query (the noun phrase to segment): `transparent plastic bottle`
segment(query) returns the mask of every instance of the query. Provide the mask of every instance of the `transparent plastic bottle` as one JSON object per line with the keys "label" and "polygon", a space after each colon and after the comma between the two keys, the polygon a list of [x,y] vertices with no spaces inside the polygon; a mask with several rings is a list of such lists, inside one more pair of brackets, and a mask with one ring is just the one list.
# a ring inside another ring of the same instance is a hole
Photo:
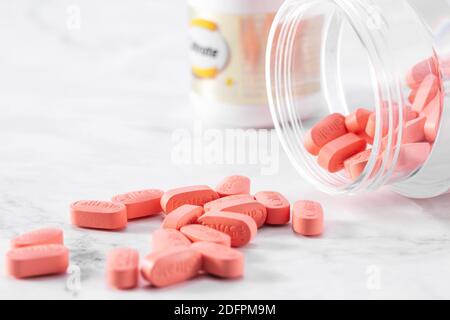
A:
{"label": "transparent plastic bottle", "polygon": [[[269,37],[266,58],[266,74],[269,102],[273,119],[282,144],[292,163],[300,174],[320,190],[330,193],[355,193],[371,191],[387,186],[399,193],[412,198],[430,198],[448,192],[450,187],[450,2],[445,0],[287,0],[276,15]],[[307,132],[321,119],[333,113],[349,114],[362,106],[376,115],[375,132],[365,168],[359,177],[352,179],[343,171],[330,173],[318,165],[316,157],[310,154],[303,145]],[[439,108],[437,137],[429,142],[429,152],[413,151],[405,152],[404,142],[408,114],[417,91],[411,79],[419,78],[418,83],[430,74],[436,77],[437,92],[434,102]],[[313,100],[305,100],[294,92],[297,83],[307,83],[320,81],[320,94]],[[314,66],[309,67],[317,73],[305,73],[300,64],[306,49],[321,53]],[[305,31],[308,39],[320,39],[320,41],[304,43]],[[303,110],[313,110],[306,117]]]}

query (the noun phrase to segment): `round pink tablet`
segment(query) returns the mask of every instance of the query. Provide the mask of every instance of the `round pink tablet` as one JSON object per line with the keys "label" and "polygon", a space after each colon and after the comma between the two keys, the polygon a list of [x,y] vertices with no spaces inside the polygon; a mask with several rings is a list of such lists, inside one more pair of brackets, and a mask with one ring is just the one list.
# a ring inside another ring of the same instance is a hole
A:
{"label": "round pink tablet", "polygon": [[251,183],[248,177],[238,175],[234,175],[226,178],[220,182],[216,189],[216,190],[220,197],[224,197],[233,195],[242,194],[250,194],[250,185]]}
{"label": "round pink tablet", "polygon": [[50,244],[59,244],[64,245],[63,236],[63,230],[56,228],[42,228],[40,229],[34,230],[23,234],[11,240],[11,247],[16,248],[32,246]]}
{"label": "round pink tablet", "polygon": [[203,214],[203,207],[199,206],[189,205],[184,205],[179,207],[166,216],[162,224],[162,228],[166,228],[179,230],[184,226],[196,223],[198,218]]}
{"label": "round pink tablet", "polygon": [[6,255],[6,266],[8,274],[17,278],[25,278],[48,275],[64,273],[67,269],[69,261],[69,253],[67,248],[59,244],[48,244],[44,245],[34,246],[11,249]]}
{"label": "round pink tablet", "polygon": [[164,212],[168,214],[177,208],[183,205],[188,204],[192,205],[203,206],[204,204],[219,198],[218,194],[208,186],[193,186],[189,187],[185,187],[175,189],[165,192],[161,199],[161,205]]}
{"label": "round pink tablet", "polygon": [[127,225],[127,217],[126,208],[124,204],[106,201],[88,200],[82,200],[74,203],[70,206],[71,210],[71,219],[73,224],[79,227],[96,229],[115,230],[124,229]]}
{"label": "round pink tablet", "polygon": [[246,245],[253,239],[257,232],[257,226],[254,219],[246,215],[232,212],[210,212],[199,218],[198,222],[204,225],[229,235],[231,239],[231,247],[240,247]]}
{"label": "round pink tablet", "polygon": [[202,241],[207,242],[211,242],[227,246],[229,247],[231,244],[231,240],[229,235],[222,232],[216,230],[207,226],[196,224],[192,224],[194,225],[189,225],[182,227],[180,231],[189,239],[193,242],[198,242]]}
{"label": "round pink tablet", "polygon": [[237,278],[243,276],[244,270],[244,255],[236,249],[210,242],[196,242],[191,245],[191,248],[199,252],[202,256],[203,263],[202,268],[204,271],[212,275],[223,278]]}
{"label": "round pink tablet", "polygon": [[139,255],[137,251],[133,249],[125,248],[117,248],[110,251],[107,258],[107,280],[110,286],[120,289],[129,289],[134,288],[138,285],[139,261]]}
{"label": "round pink tablet", "polygon": [[249,200],[255,200],[255,199],[252,195],[246,194],[237,194],[239,195],[234,195],[220,198],[213,201],[209,202],[204,205],[204,211],[207,212],[214,209],[217,206],[221,205],[226,202],[232,200],[240,200],[244,199]]}
{"label": "round pink tablet", "polygon": [[161,251],[169,249],[176,247],[189,247],[192,242],[179,231],[174,229],[159,229],[152,233],[152,251],[156,252],[157,251]]}
{"label": "round pink tablet", "polygon": [[146,190],[136,191],[123,194],[117,195],[112,198],[112,201],[124,204],[127,209],[127,216],[129,220],[134,219],[160,214],[162,211],[160,201],[163,194],[163,191],[156,189],[148,189]]}
{"label": "round pink tablet", "polygon": [[174,248],[172,249],[153,253],[147,256],[143,261],[141,268],[141,274],[150,284],[156,287],[164,287],[185,281],[197,276],[202,266],[202,255],[198,252],[190,248]]}
{"label": "round pink tablet", "polygon": [[289,223],[290,219],[290,204],[284,196],[277,192],[267,191],[255,193],[256,202],[257,201],[265,206],[267,213],[267,217],[265,223],[269,225],[283,225]]}
{"label": "round pink tablet", "polygon": [[319,203],[312,201],[299,201],[294,204],[293,209],[293,228],[296,233],[306,236],[320,236],[323,232],[323,211],[322,207]]}
{"label": "round pink tablet", "polygon": [[219,204],[213,206],[213,211],[222,211],[240,213],[249,216],[254,219],[256,223],[258,228],[262,227],[266,221],[267,215],[267,211],[264,205],[257,201],[252,198],[246,197],[247,198],[236,199],[232,200],[224,201]]}
{"label": "round pink tablet", "polygon": [[341,114],[336,113],[330,115],[323,119],[318,123],[305,135],[304,140],[304,145],[307,151],[313,155],[318,155],[322,147],[331,141],[347,133],[348,131],[345,124],[345,117]]}

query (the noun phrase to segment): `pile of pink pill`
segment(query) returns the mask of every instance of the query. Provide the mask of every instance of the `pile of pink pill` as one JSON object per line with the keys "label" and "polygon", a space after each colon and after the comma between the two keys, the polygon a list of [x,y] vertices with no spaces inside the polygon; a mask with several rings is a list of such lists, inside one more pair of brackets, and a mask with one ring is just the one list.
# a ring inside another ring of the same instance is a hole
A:
{"label": "pile of pink pill", "polygon": [[[344,170],[346,176],[353,180],[358,179],[364,170],[371,155],[371,146],[375,137],[377,117],[375,113],[363,108],[359,108],[347,116],[338,113],[332,114],[323,119],[308,131],[304,139],[304,147],[311,154],[317,157],[318,165],[332,174]],[[425,162],[430,154],[432,145],[437,137],[442,109],[442,97],[438,72],[434,59],[430,59],[416,65],[407,75],[407,82],[412,91],[409,97],[409,103],[406,107],[404,128],[396,171],[406,173],[417,168]],[[386,151],[388,140],[388,111],[387,106],[383,106],[381,112],[383,126],[382,131],[382,152]],[[376,167],[377,171],[384,155],[380,155]]]}
{"label": "pile of pink pill", "polygon": [[[298,201],[293,206],[291,219],[291,206],[284,196],[277,192],[265,191],[250,195],[250,178],[235,175],[224,179],[214,190],[207,186],[192,186],[165,191],[153,189],[132,192],[115,196],[109,201],[90,200],[74,202],[70,207],[72,225],[82,228],[117,231],[125,229],[130,220],[164,214],[164,219],[160,228],[152,234],[151,253],[140,260],[138,251],[131,248],[115,248],[108,254],[106,268],[108,285],[120,289],[129,289],[137,287],[139,283],[139,275],[153,287],[163,287],[191,279],[200,274],[205,273],[215,277],[230,279],[241,278],[244,273],[244,255],[238,249],[250,243],[260,228],[266,225],[286,225],[292,220],[293,230],[300,235],[309,236],[320,236],[323,231],[323,209],[319,203],[312,201]],[[15,278],[25,278],[64,273],[69,265],[69,251],[64,245],[62,229],[44,228],[21,235],[11,241],[11,250],[6,254],[7,272]]]}

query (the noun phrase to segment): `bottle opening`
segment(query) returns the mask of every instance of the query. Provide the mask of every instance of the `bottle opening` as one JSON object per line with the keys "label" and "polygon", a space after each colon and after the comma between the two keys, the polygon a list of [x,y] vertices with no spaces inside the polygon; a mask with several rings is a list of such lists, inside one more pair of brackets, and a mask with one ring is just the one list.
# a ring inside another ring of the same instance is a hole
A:
{"label": "bottle opening", "polygon": [[410,28],[409,32],[419,44],[415,48],[416,55],[404,59],[399,48],[407,38],[396,39],[401,33],[393,32],[392,16],[386,15],[382,5],[376,6],[364,5],[364,1],[349,1],[299,0],[286,2],[276,16],[269,36],[266,66],[269,101],[274,122],[284,148],[296,169],[317,188],[328,193],[354,193],[404,181],[415,174],[423,167],[432,151],[433,143],[437,138],[443,99],[438,60],[433,51],[432,40],[412,9],[404,2],[394,5],[389,1],[390,11],[408,13],[412,23],[401,22]]}

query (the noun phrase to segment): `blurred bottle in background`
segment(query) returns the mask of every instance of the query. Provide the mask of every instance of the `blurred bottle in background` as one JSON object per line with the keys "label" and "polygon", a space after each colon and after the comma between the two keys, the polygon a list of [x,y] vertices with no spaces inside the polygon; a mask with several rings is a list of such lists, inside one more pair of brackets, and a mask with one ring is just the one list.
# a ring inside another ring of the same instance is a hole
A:
{"label": "blurred bottle in background", "polygon": [[[190,58],[192,74],[192,87],[191,100],[197,117],[212,126],[245,127],[272,127],[273,125],[268,105],[265,75],[265,60],[267,40],[274,17],[284,0],[188,0],[190,16],[189,36],[190,42]],[[315,39],[298,39],[306,44],[300,48],[302,58],[296,63],[297,67],[302,69],[303,73],[318,74],[317,70],[313,70],[319,64],[313,62],[318,59],[317,50],[320,46],[314,44]],[[318,77],[294,85],[297,95],[306,96],[319,90]],[[310,25],[304,24],[299,28],[315,28],[320,21],[314,21]]]}

